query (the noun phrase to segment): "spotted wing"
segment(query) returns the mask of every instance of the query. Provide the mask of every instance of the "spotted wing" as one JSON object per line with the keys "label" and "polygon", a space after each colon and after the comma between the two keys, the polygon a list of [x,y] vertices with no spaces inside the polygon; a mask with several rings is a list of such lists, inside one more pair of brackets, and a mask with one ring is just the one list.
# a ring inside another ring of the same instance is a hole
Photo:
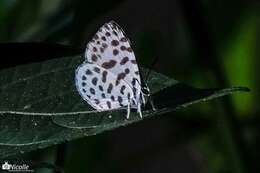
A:
{"label": "spotted wing", "polygon": [[130,42],[125,35],[122,29],[115,22],[111,21],[111,22],[104,24],[98,31],[94,36],[92,40],[87,44],[85,55],[86,61],[94,63],[110,71],[116,76],[116,80],[118,84],[123,80],[134,90],[135,98],[139,101],[138,97],[140,96],[141,88],[140,84],[141,84],[138,66],[136,60],[134,53],[130,45]]}
{"label": "spotted wing", "polygon": [[92,107],[99,111],[102,111],[112,109],[116,109],[129,104],[129,100],[133,99],[133,92],[129,85],[125,82],[121,80],[120,84],[116,85],[116,76],[108,70],[96,64],[90,63],[83,63],[77,68],[75,77],[76,81],[76,86],[78,91],[83,99],[89,103]]}

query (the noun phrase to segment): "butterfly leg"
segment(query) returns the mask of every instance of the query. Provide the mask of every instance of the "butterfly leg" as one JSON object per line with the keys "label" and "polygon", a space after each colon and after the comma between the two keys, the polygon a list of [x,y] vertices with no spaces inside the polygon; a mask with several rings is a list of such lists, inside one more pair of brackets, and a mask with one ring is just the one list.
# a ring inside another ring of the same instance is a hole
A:
{"label": "butterfly leg", "polygon": [[153,111],[156,111],[156,109],[154,105],[154,103],[152,97],[153,96],[149,96],[149,102],[151,106]]}
{"label": "butterfly leg", "polygon": [[142,117],[141,104],[138,104],[137,112],[139,113],[140,118],[142,118]]}
{"label": "butterfly leg", "polygon": [[126,118],[129,119],[130,113],[130,102],[129,100],[127,107],[127,114]]}

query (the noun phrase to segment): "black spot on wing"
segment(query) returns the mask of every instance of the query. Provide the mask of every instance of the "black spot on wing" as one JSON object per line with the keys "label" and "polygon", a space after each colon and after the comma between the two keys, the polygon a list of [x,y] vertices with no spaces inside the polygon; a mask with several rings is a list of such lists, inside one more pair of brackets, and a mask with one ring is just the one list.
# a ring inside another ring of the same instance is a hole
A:
{"label": "black spot on wing", "polygon": [[113,50],[113,55],[115,55],[115,56],[119,54],[119,51],[116,49]]}
{"label": "black spot on wing", "polygon": [[112,102],[108,101],[106,102],[109,109],[111,109],[111,103]]}
{"label": "black spot on wing", "polygon": [[100,91],[103,91],[103,87],[100,85],[98,86]]}
{"label": "black spot on wing", "polygon": [[115,101],[115,99],[113,95],[111,97],[112,102],[113,101]]}
{"label": "black spot on wing", "polygon": [[86,76],[84,74],[82,77],[82,80],[86,80]]}
{"label": "black spot on wing", "polygon": [[113,68],[116,64],[117,62],[114,60],[109,60],[108,62],[104,62],[102,65],[103,68],[108,69]]}
{"label": "black spot on wing", "polygon": [[104,41],[106,41],[106,38],[107,37],[103,36],[100,38]]}
{"label": "black spot on wing", "polygon": [[124,46],[122,46],[119,48],[123,51],[125,51],[127,48]]}
{"label": "black spot on wing", "polygon": [[122,100],[123,101],[121,96],[118,96],[117,100],[118,100],[120,106],[125,106],[122,104]]}
{"label": "black spot on wing", "polygon": [[122,61],[121,59],[120,65],[122,65],[126,64],[129,60],[129,58],[128,57],[124,57],[123,59],[122,57]]}
{"label": "black spot on wing", "polygon": [[111,82],[108,87],[107,92],[108,93],[110,94],[111,93],[113,88],[113,84]]}
{"label": "black spot on wing", "polygon": [[106,32],[105,34],[107,37],[111,36],[110,32]]}
{"label": "black spot on wing", "polygon": [[133,78],[131,83],[132,83],[133,86],[137,85],[136,84],[137,79],[135,78]]}
{"label": "black spot on wing", "polygon": [[122,42],[127,42],[127,38],[125,37],[123,37],[119,40]]}
{"label": "black spot on wing", "polygon": [[125,78],[126,74],[127,73],[121,72],[123,73],[119,73],[116,80],[116,86],[119,84],[120,80]]}
{"label": "black spot on wing", "polygon": [[127,67],[125,70],[126,75],[127,73],[128,75],[130,71]]}
{"label": "black spot on wing", "polygon": [[96,62],[98,58],[96,58],[98,57],[94,54],[93,53],[91,57],[92,61]]}
{"label": "black spot on wing", "polygon": [[95,95],[95,89],[94,88],[90,88],[90,93],[94,95]]}
{"label": "black spot on wing", "polygon": [[127,86],[123,85],[120,90],[120,92],[123,96],[124,94],[124,90],[127,88],[125,87]]}
{"label": "black spot on wing", "polygon": [[95,104],[99,104],[101,102],[97,99],[94,99],[95,103]]}
{"label": "black spot on wing", "polygon": [[93,74],[91,70],[87,69],[85,72],[86,75],[92,75]]}
{"label": "black spot on wing", "polygon": [[102,76],[102,82],[105,83],[106,81],[107,76],[108,72],[107,71],[103,71]]}
{"label": "black spot on wing", "polygon": [[98,79],[99,78],[95,77],[92,79],[92,83],[95,87],[96,86]]}
{"label": "black spot on wing", "polygon": [[94,67],[93,71],[97,72],[95,73],[100,73],[100,69],[98,67]]}
{"label": "black spot on wing", "polygon": [[118,46],[119,44],[120,43],[116,40],[112,40],[111,43],[112,46]]}

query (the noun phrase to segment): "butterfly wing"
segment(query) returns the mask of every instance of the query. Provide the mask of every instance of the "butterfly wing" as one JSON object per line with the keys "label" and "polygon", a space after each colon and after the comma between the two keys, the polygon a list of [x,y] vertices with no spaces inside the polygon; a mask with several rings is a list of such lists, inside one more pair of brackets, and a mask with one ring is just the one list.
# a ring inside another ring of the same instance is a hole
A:
{"label": "butterfly wing", "polygon": [[124,80],[132,88],[135,100],[139,101],[141,92],[141,84],[138,66],[136,60],[134,53],[130,45],[130,41],[125,35],[122,29],[115,22],[111,21],[111,22],[104,24],[98,31],[94,36],[92,40],[87,44],[85,55],[86,61],[94,63],[101,67],[108,70],[116,76],[116,81],[115,86],[119,85]]}
{"label": "butterfly wing", "polygon": [[130,86],[126,82],[122,81],[116,86],[116,76],[108,70],[96,64],[90,63],[83,63],[77,68],[75,77],[76,81],[76,86],[78,91],[83,99],[89,103],[92,107],[99,111],[101,111],[120,108],[120,107],[129,105],[129,100],[133,99],[133,92]]}

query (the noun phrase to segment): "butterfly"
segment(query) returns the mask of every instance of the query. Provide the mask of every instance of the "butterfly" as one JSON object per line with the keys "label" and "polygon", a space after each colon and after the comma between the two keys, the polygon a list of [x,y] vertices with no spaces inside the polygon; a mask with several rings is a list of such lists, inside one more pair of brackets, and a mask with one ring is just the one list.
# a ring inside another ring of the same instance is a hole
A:
{"label": "butterfly", "polygon": [[127,113],[126,117],[128,120],[130,113],[130,109],[136,109],[142,119],[142,112],[141,107],[146,104],[147,98],[151,95],[148,86],[144,83],[133,51],[131,47],[130,42],[121,28],[115,21],[111,21],[104,24],[96,33],[86,47],[85,54],[85,60],[76,70],[75,76],[76,86],[77,89],[82,98],[95,109],[98,111],[104,111],[126,107],[127,107]]}

